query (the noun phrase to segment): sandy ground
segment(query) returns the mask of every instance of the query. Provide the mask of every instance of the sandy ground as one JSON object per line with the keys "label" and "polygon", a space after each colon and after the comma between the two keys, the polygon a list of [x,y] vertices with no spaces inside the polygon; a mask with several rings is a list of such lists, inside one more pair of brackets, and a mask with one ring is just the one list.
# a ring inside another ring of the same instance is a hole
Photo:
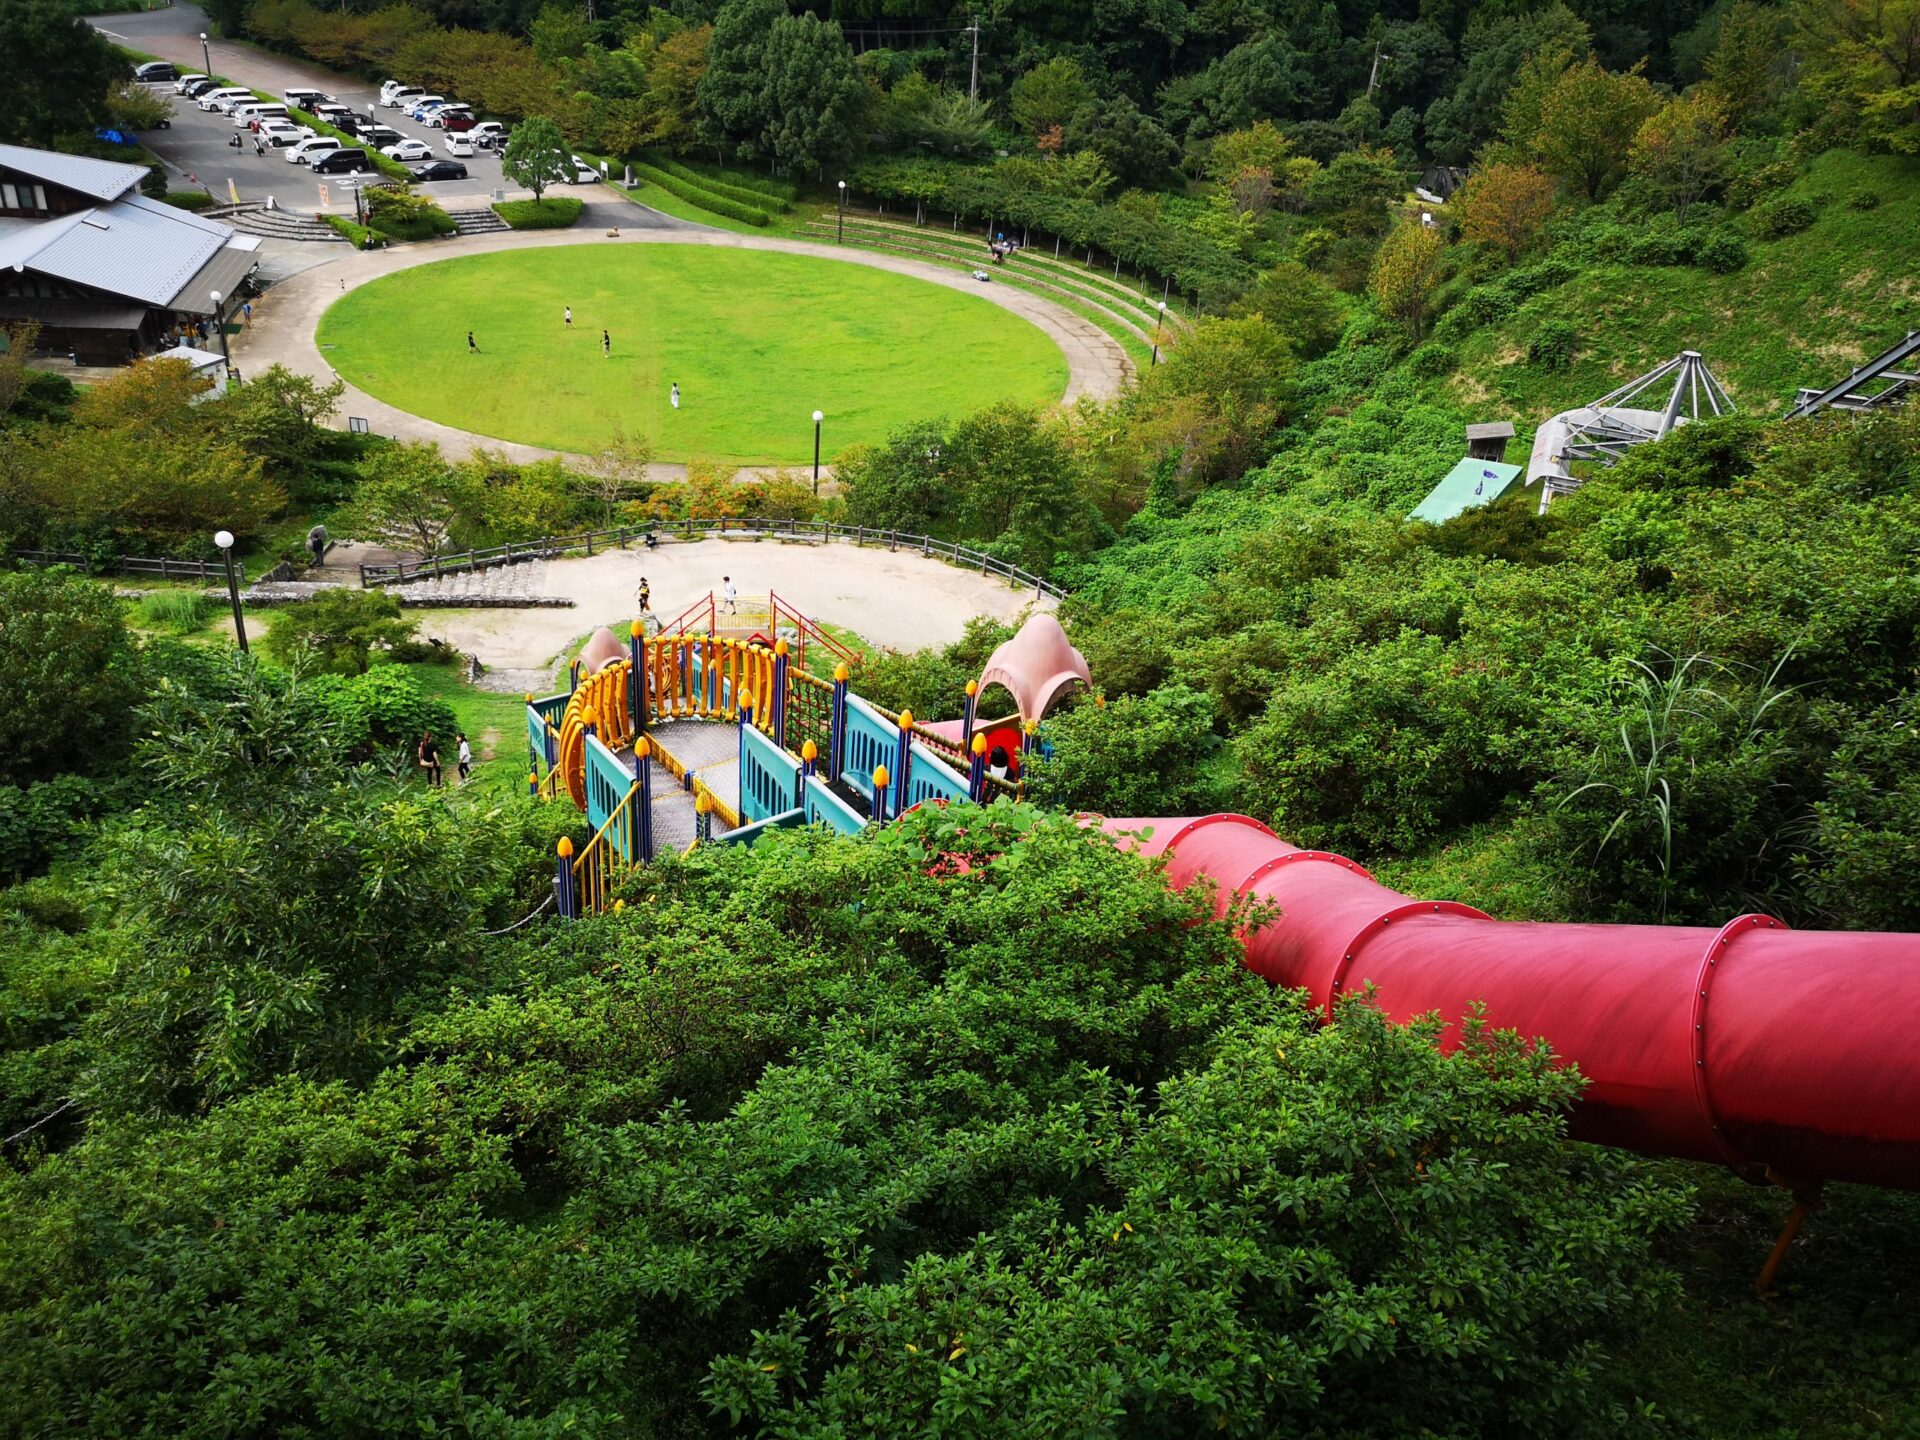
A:
{"label": "sandy ground", "polygon": [[670,620],[731,576],[741,596],[775,594],[811,618],[844,626],[889,649],[908,650],[947,644],[961,637],[967,620],[981,614],[1012,622],[1030,608],[1054,608],[1053,600],[907,550],[896,552],[837,543],[815,545],[713,539],[546,563],[536,591],[575,600],[574,609],[418,610],[423,635],[440,637],[493,669],[533,670],[551,665],[574,639],[603,624],[622,634],[633,617],[636,585],[643,574],[650,581],[655,615]]}

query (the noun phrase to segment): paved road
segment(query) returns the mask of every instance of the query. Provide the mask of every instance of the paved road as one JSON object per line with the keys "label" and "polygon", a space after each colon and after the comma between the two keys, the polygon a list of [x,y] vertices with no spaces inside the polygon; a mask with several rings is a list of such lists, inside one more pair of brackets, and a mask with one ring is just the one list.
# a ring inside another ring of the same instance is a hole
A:
{"label": "paved road", "polygon": [[[195,101],[176,96],[173,127],[144,133],[142,139],[158,155],[226,200],[229,180],[241,201],[262,202],[271,195],[281,207],[310,213],[321,208],[319,178],[275,152],[256,158],[250,142],[237,151],[227,143],[235,132],[230,116],[200,111]],[[445,134],[406,118],[397,110],[377,108],[375,86],[244,44],[212,38],[206,46],[212,72],[277,97],[293,87],[321,89],[361,113],[372,113],[404,135],[429,145],[435,158],[448,158]],[[205,70],[199,35],[208,25],[197,6],[182,4],[154,11],[90,17],[90,24],[119,43],[173,62],[184,72]],[[490,204],[497,189],[514,198],[528,193],[505,182],[497,153],[477,152],[473,157],[457,157],[469,170],[468,180],[424,183],[420,190],[449,209],[480,209]],[[327,208],[338,214],[353,212],[353,193],[334,177],[328,182]],[[601,190],[598,186],[561,186],[551,192],[588,198]],[[171,84],[157,88],[171,96]]]}

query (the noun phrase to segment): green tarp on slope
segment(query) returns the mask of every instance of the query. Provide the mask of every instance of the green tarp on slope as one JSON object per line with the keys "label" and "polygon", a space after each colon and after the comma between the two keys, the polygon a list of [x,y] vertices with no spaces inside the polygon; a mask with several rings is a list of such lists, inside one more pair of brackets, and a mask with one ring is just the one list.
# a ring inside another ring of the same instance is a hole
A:
{"label": "green tarp on slope", "polygon": [[1468,458],[1461,460],[1409,515],[1410,519],[1441,523],[1469,509],[1491,503],[1503,495],[1516,484],[1522,471],[1519,465]]}

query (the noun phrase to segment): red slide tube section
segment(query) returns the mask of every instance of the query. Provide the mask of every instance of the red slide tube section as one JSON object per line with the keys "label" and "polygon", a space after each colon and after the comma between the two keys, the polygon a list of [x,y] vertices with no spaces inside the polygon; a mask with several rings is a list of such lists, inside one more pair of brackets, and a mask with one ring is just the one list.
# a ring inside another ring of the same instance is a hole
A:
{"label": "red slide tube section", "polygon": [[1210,876],[1224,901],[1242,893],[1280,906],[1280,917],[1244,937],[1248,967],[1276,984],[1305,990],[1330,1017],[1335,996],[1372,985],[1385,1012],[1400,1023],[1434,1011],[1454,1027],[1475,1003],[1484,1003],[1488,1023],[1545,1041],[1590,1082],[1571,1120],[1575,1138],[1650,1153],[1716,1162],[1794,1180],[1841,1180],[1920,1190],[1920,935],[1792,930],[1766,915],[1741,915],[1720,928],[1499,922],[1461,903],[1416,901],[1381,885],[1351,859],[1290,846],[1250,817],[1223,814],[1196,818],[1109,819],[1099,822],[1149,856],[1164,855],[1177,888]]}

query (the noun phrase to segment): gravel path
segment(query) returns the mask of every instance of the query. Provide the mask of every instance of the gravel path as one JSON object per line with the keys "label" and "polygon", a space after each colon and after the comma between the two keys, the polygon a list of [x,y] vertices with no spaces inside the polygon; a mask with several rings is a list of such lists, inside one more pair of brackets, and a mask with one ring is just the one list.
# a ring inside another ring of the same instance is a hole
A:
{"label": "gravel path", "polygon": [[846,627],[887,648],[909,650],[946,644],[959,639],[968,620],[981,614],[1012,622],[1030,607],[1052,609],[1054,601],[911,551],[826,544],[714,540],[666,544],[654,551],[617,551],[587,558],[540,562],[540,592],[574,599],[572,609],[415,610],[423,636],[436,637],[477,658],[491,671],[544,671],[579,637],[604,624],[622,634],[633,617],[636,584],[643,574],[650,580],[654,613],[664,620],[676,616],[731,575],[742,595],[776,593],[809,617]]}

